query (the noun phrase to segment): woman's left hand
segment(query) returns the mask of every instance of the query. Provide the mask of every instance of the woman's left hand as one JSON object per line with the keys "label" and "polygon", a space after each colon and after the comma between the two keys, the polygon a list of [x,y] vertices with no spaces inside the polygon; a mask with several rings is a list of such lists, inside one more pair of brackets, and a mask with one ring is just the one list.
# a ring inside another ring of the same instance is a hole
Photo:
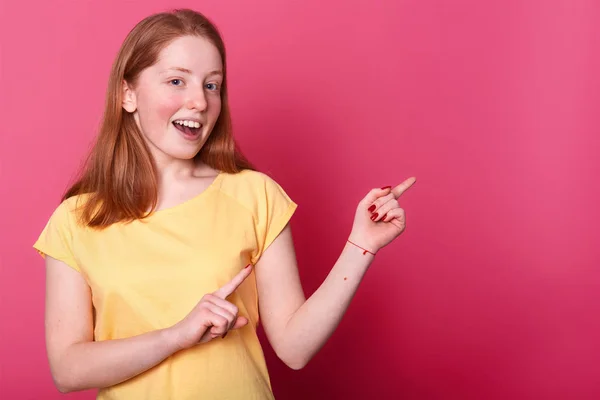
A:
{"label": "woman's left hand", "polygon": [[406,219],[404,210],[400,207],[398,200],[401,195],[413,185],[416,181],[416,177],[412,177],[393,188],[389,187],[371,190],[365,198],[358,205],[352,230],[349,240],[355,244],[373,253],[375,253],[398,237],[404,230],[406,226]]}

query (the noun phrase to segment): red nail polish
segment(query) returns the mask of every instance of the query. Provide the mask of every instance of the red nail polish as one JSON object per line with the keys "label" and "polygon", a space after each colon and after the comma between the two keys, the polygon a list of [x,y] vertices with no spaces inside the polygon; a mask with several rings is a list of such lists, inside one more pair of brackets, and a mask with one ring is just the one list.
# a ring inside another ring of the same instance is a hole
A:
{"label": "red nail polish", "polygon": [[387,212],[381,219],[381,220],[385,220],[386,216],[387,218]]}
{"label": "red nail polish", "polygon": [[245,268],[249,268],[252,264],[249,264],[245,266]]}
{"label": "red nail polish", "polygon": [[371,221],[372,219],[373,221],[378,217],[378,213],[374,213],[371,217]]}
{"label": "red nail polish", "polygon": [[386,186],[381,188],[382,190],[391,189],[391,186]]}
{"label": "red nail polish", "polygon": [[371,205],[373,206],[369,207],[368,211],[371,212],[372,212],[376,209],[376,205]]}

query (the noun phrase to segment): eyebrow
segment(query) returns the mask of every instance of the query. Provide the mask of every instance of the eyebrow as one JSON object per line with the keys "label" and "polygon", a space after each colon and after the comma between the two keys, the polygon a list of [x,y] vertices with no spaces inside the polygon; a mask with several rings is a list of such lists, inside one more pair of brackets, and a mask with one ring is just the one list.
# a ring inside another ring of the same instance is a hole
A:
{"label": "eyebrow", "polygon": [[[192,71],[188,69],[181,67],[169,67],[171,68],[167,68],[164,72],[166,73],[167,71],[174,70],[189,74],[192,74]],[[222,70],[212,70],[214,71],[210,71],[207,75],[209,76],[218,75],[223,76],[223,74]]]}

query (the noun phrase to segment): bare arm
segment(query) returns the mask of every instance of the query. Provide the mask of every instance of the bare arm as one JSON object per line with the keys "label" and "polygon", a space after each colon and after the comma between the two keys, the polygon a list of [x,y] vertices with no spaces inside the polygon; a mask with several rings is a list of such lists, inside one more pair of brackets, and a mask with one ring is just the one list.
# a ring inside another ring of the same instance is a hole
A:
{"label": "bare arm", "polygon": [[158,330],[131,338],[94,342],[93,337],[92,306],[90,288],[80,274],[62,262],[46,256],[46,304],[45,319],[47,351],[53,378],[58,389],[62,392],[67,392],[111,386],[133,377],[149,369],[179,350],[172,334],[169,330]]}
{"label": "bare arm", "polygon": [[[353,244],[347,242],[340,255],[327,277],[318,289],[306,301],[300,282],[290,226],[288,225],[265,251],[258,262],[256,268],[260,313],[267,336],[279,358],[292,368],[297,369],[304,367],[326,342],[338,325],[346,311],[358,287],[374,257],[371,253],[365,252]],[[376,251],[389,243],[401,234],[405,227],[405,213],[399,206],[397,198],[417,181],[413,176],[393,189],[389,186],[381,189],[373,189],[359,204],[350,236],[353,243],[359,243],[369,249]]]}
{"label": "bare arm", "polygon": [[228,330],[239,328],[247,324],[248,320],[242,316],[238,317],[237,307],[225,300],[251,274],[252,268],[246,268],[238,273],[232,280],[213,293],[205,295],[183,320],[171,327],[128,338],[93,342],[93,320],[90,288],[80,274],[62,262],[47,256],[46,261],[47,278],[46,301],[46,338],[48,355],[53,378],[58,389],[62,392],[67,392],[112,386],[138,375],[155,366],[177,351],[223,336]]}
{"label": "bare arm", "polygon": [[301,369],[320,350],[338,326],[373,258],[371,254],[363,255],[361,250],[347,243],[337,261],[320,287],[306,301],[300,282],[290,226],[288,225],[263,254],[256,267],[260,312],[266,334],[278,357],[292,369]]}

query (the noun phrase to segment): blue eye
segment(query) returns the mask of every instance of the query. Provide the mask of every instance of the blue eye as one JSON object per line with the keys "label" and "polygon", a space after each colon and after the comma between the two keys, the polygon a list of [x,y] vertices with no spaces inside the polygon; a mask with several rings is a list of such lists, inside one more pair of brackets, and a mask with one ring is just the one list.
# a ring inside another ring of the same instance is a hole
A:
{"label": "blue eye", "polygon": [[174,85],[175,86],[181,86],[182,81],[180,80],[182,79],[173,79],[169,81],[171,82],[170,83]]}
{"label": "blue eye", "polygon": [[211,84],[207,84],[207,88],[214,91],[218,90],[218,85],[214,83],[209,83]]}

